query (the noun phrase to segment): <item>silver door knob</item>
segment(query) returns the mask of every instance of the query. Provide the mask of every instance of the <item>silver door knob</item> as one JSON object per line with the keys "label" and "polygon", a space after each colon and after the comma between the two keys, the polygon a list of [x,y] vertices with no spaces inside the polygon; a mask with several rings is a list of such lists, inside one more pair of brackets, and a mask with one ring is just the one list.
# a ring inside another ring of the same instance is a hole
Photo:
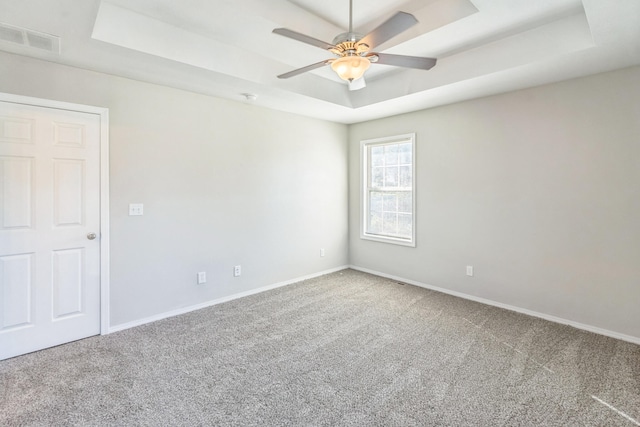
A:
{"label": "silver door knob", "polygon": [[93,240],[97,237],[96,233],[89,233],[88,232],[87,237],[89,240]]}

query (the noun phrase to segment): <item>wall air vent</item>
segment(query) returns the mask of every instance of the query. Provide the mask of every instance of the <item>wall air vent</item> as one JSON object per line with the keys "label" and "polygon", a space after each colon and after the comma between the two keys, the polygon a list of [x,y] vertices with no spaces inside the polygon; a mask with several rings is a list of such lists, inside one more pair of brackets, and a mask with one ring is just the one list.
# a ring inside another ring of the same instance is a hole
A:
{"label": "wall air vent", "polygon": [[20,45],[29,48],[37,49],[60,54],[60,37],[32,30],[18,27],[3,23],[0,22],[0,43],[10,43],[13,45]]}

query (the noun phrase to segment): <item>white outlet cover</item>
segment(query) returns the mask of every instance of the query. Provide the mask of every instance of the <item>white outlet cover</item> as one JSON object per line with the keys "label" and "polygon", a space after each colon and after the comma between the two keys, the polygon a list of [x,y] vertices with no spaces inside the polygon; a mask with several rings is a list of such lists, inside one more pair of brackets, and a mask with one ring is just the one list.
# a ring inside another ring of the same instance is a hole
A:
{"label": "white outlet cover", "polygon": [[143,215],[143,204],[139,203],[135,203],[133,204],[129,204],[129,215],[132,216],[139,216]]}

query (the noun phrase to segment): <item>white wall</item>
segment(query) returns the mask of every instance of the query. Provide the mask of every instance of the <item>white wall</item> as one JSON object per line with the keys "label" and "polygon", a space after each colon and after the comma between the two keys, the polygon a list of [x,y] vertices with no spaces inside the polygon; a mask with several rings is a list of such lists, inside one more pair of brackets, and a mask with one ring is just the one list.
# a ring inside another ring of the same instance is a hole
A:
{"label": "white wall", "polygon": [[[633,68],[350,126],[350,261],[355,266],[557,317],[640,339],[640,128],[640,67]],[[359,239],[360,180],[359,161],[359,140],[417,132],[417,248],[409,248]],[[475,277],[465,276],[465,265],[474,265]]]}
{"label": "white wall", "polygon": [[[0,53],[0,91],[15,94],[110,108],[111,324],[116,326],[238,293],[348,265],[347,229],[347,126],[264,109],[258,107],[8,54]],[[144,203],[144,217],[128,216],[128,203]],[[197,271],[207,271],[207,285],[196,285]],[[242,277],[234,278],[232,272],[235,264],[242,264]],[[325,248],[326,257],[319,257],[319,248]]]}

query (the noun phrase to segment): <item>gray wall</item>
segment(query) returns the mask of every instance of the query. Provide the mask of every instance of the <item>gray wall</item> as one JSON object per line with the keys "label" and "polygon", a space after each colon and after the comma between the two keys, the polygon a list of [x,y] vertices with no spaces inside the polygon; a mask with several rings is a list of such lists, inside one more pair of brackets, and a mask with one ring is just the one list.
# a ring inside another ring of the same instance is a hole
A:
{"label": "gray wall", "polygon": [[[348,265],[347,216],[347,126],[264,109],[258,107],[7,54],[0,52],[0,92],[106,107],[110,108],[111,324],[115,326],[242,292]],[[128,203],[144,203],[144,217],[128,216]],[[207,285],[196,285],[197,271],[207,271]],[[242,264],[242,276],[234,279],[232,267]],[[325,248],[326,257],[320,258],[320,248]]]}
{"label": "gray wall", "polygon": [[[640,134],[640,68],[636,67],[614,72],[354,125],[349,130],[350,198],[350,258],[352,265],[383,273],[635,337],[640,337]],[[359,140],[417,132],[417,248],[409,248],[359,239],[360,186]],[[465,276],[465,265],[474,265],[474,278]]]}
{"label": "gray wall", "polygon": [[[350,126],[330,123],[0,52],[0,92],[108,107],[111,120],[111,324],[117,325],[350,264],[357,266],[640,338],[640,185],[640,71],[638,67]],[[359,140],[417,132],[418,190],[417,248],[408,248],[359,239]],[[128,217],[127,206],[134,201],[146,204],[144,217]],[[195,272],[207,271],[209,283],[203,287],[195,284]],[[242,264],[243,276],[232,278],[232,266]],[[465,265],[474,265],[475,277],[465,277]],[[326,248],[326,257],[319,258],[319,248]]]}

